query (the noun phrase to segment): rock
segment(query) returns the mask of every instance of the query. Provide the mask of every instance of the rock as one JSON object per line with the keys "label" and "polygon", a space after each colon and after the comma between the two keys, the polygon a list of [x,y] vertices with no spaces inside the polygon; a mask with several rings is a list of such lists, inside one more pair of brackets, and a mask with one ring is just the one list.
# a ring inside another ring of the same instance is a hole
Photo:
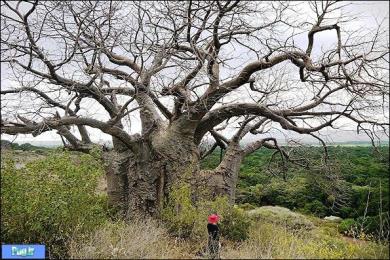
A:
{"label": "rock", "polygon": [[330,221],[333,222],[341,222],[342,220],[342,218],[335,216],[327,216],[323,218],[325,219],[324,220]]}

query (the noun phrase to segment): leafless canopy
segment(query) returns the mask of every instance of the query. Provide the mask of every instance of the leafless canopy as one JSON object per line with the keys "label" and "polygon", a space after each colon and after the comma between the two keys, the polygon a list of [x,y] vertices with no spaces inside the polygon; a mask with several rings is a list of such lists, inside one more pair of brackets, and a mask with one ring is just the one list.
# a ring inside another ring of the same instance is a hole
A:
{"label": "leafless canopy", "polygon": [[[74,149],[87,149],[91,143],[87,127],[96,128],[120,140],[130,149],[135,149],[135,143],[153,133],[154,129],[161,129],[181,120],[192,123],[194,142],[198,145],[206,135],[216,139],[214,147],[227,145],[231,142],[238,141],[248,134],[263,136],[245,147],[245,154],[264,146],[277,147],[276,139],[263,135],[273,129],[311,135],[323,142],[318,132],[325,128],[335,128],[351,123],[374,139],[379,130],[388,135],[389,69],[389,47],[387,22],[379,22],[375,27],[353,26],[355,19],[345,12],[347,4],[330,1],[318,2],[272,2],[210,1],[168,2],[44,1],[4,1],[1,6],[1,63],[8,76],[2,83],[1,92],[2,110],[1,131],[10,135],[31,133],[35,136],[46,131],[56,130]],[[223,137],[224,128],[236,128],[232,138]],[[140,121],[142,127],[140,133],[134,133],[134,121]],[[321,34],[333,37],[322,47]]]}

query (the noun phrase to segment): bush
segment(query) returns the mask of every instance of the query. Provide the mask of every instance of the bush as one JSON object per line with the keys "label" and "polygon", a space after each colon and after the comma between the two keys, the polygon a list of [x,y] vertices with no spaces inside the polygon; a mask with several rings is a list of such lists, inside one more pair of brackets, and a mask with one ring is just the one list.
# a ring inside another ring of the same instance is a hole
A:
{"label": "bush", "polygon": [[[350,236],[364,240],[371,240],[371,239],[388,241],[389,237],[389,222],[387,214],[382,214],[382,225],[380,222],[380,216],[369,216],[364,218],[360,217],[356,219],[346,219],[341,222],[338,228],[340,233],[346,234],[346,235]],[[382,226],[382,229],[379,227]]]}
{"label": "bush", "polygon": [[227,197],[218,197],[213,201],[204,201],[200,202],[198,208],[200,213],[200,217],[204,226],[208,223],[204,220],[207,220],[207,216],[211,213],[216,212],[221,216],[221,220],[219,225],[221,234],[224,237],[230,239],[234,241],[239,241],[247,239],[249,231],[250,224],[250,220],[248,216],[244,210],[230,205]]}
{"label": "bush", "polygon": [[174,185],[169,195],[169,199],[164,208],[162,214],[162,218],[166,224],[170,233],[176,236],[186,238],[190,237],[194,239],[207,238],[207,217],[214,212],[221,216],[221,220],[219,224],[221,234],[223,237],[238,241],[247,239],[250,223],[244,211],[244,210],[229,205],[227,197],[218,197],[212,201],[208,201],[204,200],[193,203],[191,200],[191,192],[189,184],[181,184],[179,185]]}
{"label": "bush", "polygon": [[303,209],[305,213],[310,214],[312,214],[318,217],[322,218],[326,216],[328,211],[327,207],[323,205],[320,201],[316,200],[313,201],[305,204],[305,205]]}
{"label": "bush", "polygon": [[191,192],[189,184],[182,184],[180,185],[174,185],[169,194],[169,199],[164,208],[162,212],[162,219],[166,222],[168,230],[174,235],[180,237],[189,237],[193,232],[195,224],[199,214],[196,209],[191,200]]}
{"label": "bush", "polygon": [[95,190],[98,178],[102,173],[100,166],[90,155],[79,155],[79,166],[74,163],[69,153],[50,154],[47,158],[30,162],[20,169],[16,169],[13,160],[2,161],[2,170],[1,179],[2,187],[1,191],[2,211],[2,217],[1,226],[4,243],[38,243],[47,245],[49,257],[66,257],[66,246],[70,237],[89,231],[105,219],[105,213],[106,197],[96,195]]}
{"label": "bush", "polygon": [[350,219],[346,219],[342,220],[338,227],[340,233],[347,234],[351,229],[352,228],[356,226],[356,221],[354,219],[348,218]]}
{"label": "bush", "polygon": [[357,222],[361,225],[360,226],[365,233],[374,237],[375,239],[380,240],[388,241],[390,232],[389,225],[389,215],[383,212],[382,217],[382,222],[381,224],[381,219],[379,215],[377,216],[369,216],[365,218],[361,217],[357,218]]}
{"label": "bush", "polygon": [[221,223],[221,234],[225,237],[231,240],[236,241],[246,240],[248,238],[250,223],[250,221],[245,213],[243,209],[234,207],[229,209],[223,216],[223,220]]}

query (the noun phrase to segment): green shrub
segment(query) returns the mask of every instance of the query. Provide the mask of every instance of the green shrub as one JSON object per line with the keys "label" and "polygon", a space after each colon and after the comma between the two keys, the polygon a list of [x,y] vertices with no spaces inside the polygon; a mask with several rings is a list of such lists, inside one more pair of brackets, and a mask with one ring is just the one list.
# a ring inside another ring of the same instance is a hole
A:
{"label": "green shrub", "polygon": [[105,219],[105,211],[106,197],[96,195],[95,190],[98,178],[102,173],[100,166],[91,156],[87,155],[78,156],[79,164],[74,163],[69,153],[54,153],[43,159],[27,163],[25,167],[16,170],[14,160],[2,161],[2,170],[1,179],[2,187],[1,191],[2,211],[2,216],[1,226],[4,243],[35,243],[46,244],[50,257],[66,257],[66,246],[69,238],[89,231]]}
{"label": "green shrub", "polygon": [[221,234],[227,238],[235,241],[239,241],[244,240],[248,238],[250,224],[251,224],[249,219],[247,215],[244,210],[239,208],[233,207],[223,215],[223,221],[221,221]]}
{"label": "green shrub", "polygon": [[[365,218],[361,217],[358,218],[357,221],[359,223],[363,226],[366,233],[370,234],[377,235],[380,225],[380,219],[379,215],[377,216],[369,216]],[[381,225],[384,233],[389,233],[389,224],[388,215],[386,214],[382,214],[382,221],[385,223]]]}
{"label": "green shrub", "polygon": [[207,224],[207,216],[214,212],[221,216],[221,220],[219,224],[221,235],[226,238],[236,241],[239,241],[247,239],[249,231],[250,224],[250,220],[248,216],[244,210],[233,206],[229,204],[227,197],[223,197],[219,196],[215,200],[211,201],[203,201],[198,204],[198,212],[200,212],[200,217],[203,223]]}
{"label": "green shrub", "polygon": [[350,219],[345,219],[341,221],[338,227],[340,233],[347,234],[351,229],[352,228],[356,226],[356,221],[354,219],[348,218]]}
{"label": "green shrub", "polygon": [[327,207],[323,205],[320,201],[316,200],[313,201],[305,204],[305,205],[303,209],[305,213],[310,214],[312,214],[318,217],[322,218],[326,216],[328,211]]}
{"label": "green shrub", "polygon": [[359,217],[356,219],[346,219],[341,222],[338,228],[339,232],[350,236],[365,240],[379,240],[388,241],[389,237],[389,224],[388,215],[384,213],[380,219],[380,216],[375,216]]}
{"label": "green shrub", "polygon": [[193,232],[194,226],[199,214],[196,209],[191,200],[191,192],[189,184],[178,184],[173,186],[170,192],[168,201],[162,212],[162,218],[165,222],[170,233],[176,236],[183,237],[189,237]]}
{"label": "green shrub", "polygon": [[206,239],[207,235],[207,217],[214,212],[221,216],[221,220],[219,224],[221,235],[232,240],[243,240],[247,238],[249,230],[250,222],[245,213],[244,210],[231,206],[226,197],[218,197],[213,201],[201,200],[194,204],[191,200],[191,190],[189,184],[180,184],[178,185],[174,185],[169,195],[169,198],[162,212],[162,218],[166,224],[170,233],[176,236],[187,238],[199,239],[200,238]]}

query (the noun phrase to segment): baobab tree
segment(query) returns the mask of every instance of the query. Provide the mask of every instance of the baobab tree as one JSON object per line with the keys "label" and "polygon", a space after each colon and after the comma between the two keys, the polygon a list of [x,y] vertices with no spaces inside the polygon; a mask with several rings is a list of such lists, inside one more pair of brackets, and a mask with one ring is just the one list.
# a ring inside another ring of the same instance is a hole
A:
{"label": "baobab tree", "polygon": [[[102,155],[107,164],[108,197],[111,205],[119,207],[125,212],[158,213],[173,184],[180,180],[191,184],[194,191],[201,186],[212,195],[227,195],[233,203],[240,164],[244,157],[263,147],[277,151],[283,160],[294,161],[269,132],[274,129],[312,136],[325,145],[319,133],[323,129],[336,128],[347,122],[374,139],[379,130],[388,134],[388,64],[389,60],[388,29],[379,22],[376,27],[350,28],[353,18],[343,11],[347,6],[332,1],[308,3],[221,1],[157,2],[112,2],[96,1],[60,2],[4,1],[2,5],[1,28],[2,67],[12,75],[1,88],[2,109],[1,132],[12,135],[29,134],[36,136],[47,131],[56,131],[63,139],[68,148],[88,152],[94,147],[88,132],[92,127],[112,136],[113,148]],[[217,146],[226,150],[216,170],[201,171],[199,164],[201,158],[211,153]],[[211,150],[201,152],[200,145],[205,138],[212,139]],[[320,35],[325,33],[333,39],[321,48]],[[249,134],[257,138],[251,143],[243,143],[242,139]],[[129,128],[140,121],[141,129],[138,133]],[[27,101],[15,106],[16,99],[27,97]],[[97,109],[105,112],[99,115],[94,114]]]}

